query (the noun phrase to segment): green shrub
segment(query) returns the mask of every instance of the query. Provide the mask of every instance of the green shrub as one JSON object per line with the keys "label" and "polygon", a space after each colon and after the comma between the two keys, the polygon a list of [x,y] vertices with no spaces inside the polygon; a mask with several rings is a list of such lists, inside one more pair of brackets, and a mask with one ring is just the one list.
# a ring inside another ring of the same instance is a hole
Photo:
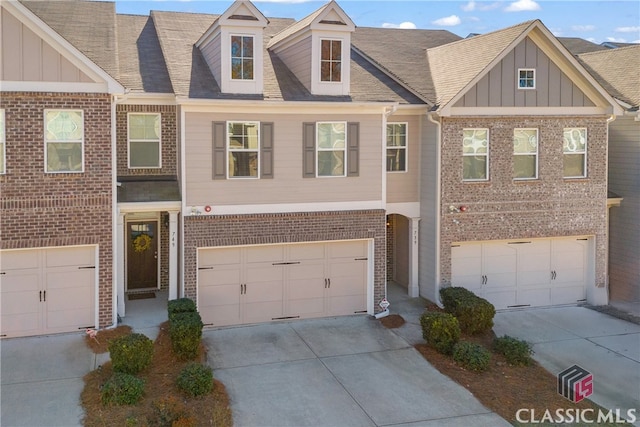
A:
{"label": "green shrub", "polygon": [[504,355],[508,363],[515,366],[527,366],[531,364],[533,351],[530,344],[525,341],[510,337],[505,335],[505,336],[495,339],[493,343],[493,350],[497,353]]}
{"label": "green shrub", "polygon": [[196,312],[197,308],[195,302],[188,298],[180,298],[173,300],[169,300],[167,304],[168,316],[169,320],[171,320],[172,316],[179,313],[192,312]]}
{"label": "green shrub", "polygon": [[441,353],[447,354],[451,354],[454,345],[458,342],[460,335],[460,330],[458,320],[452,315],[448,313],[438,312],[431,312],[427,311],[420,317],[420,321],[423,333],[423,337],[427,343]]}
{"label": "green shrub", "polygon": [[175,354],[182,360],[189,360],[193,359],[197,356],[201,340],[203,324],[200,316],[198,312],[185,312],[174,314],[169,324],[169,331],[172,344],[172,348]]}
{"label": "green shrub", "polygon": [[130,374],[119,372],[114,372],[114,374],[105,382],[101,388],[101,400],[104,405],[134,405],[141,399],[144,391],[144,381]]}
{"label": "green shrub", "polygon": [[474,343],[465,341],[461,341],[456,344],[453,349],[453,359],[465,368],[471,370],[480,372],[488,370],[491,357],[491,353],[481,345]]}
{"label": "green shrub", "polygon": [[440,289],[440,295],[445,311],[454,315],[458,320],[462,331],[469,334],[474,334],[486,332],[491,330],[493,326],[493,319],[495,315],[495,307],[486,300],[477,296],[472,292],[467,289],[460,287],[450,287]]}
{"label": "green shrub", "polygon": [[177,386],[190,397],[201,396],[210,393],[213,387],[213,374],[210,367],[198,363],[192,362],[185,366],[180,373],[177,379]]}
{"label": "green shrub", "polygon": [[113,340],[109,344],[108,348],[114,371],[126,373],[135,375],[149,366],[152,360],[153,354],[153,343],[149,338],[142,334],[137,333],[133,333]]}

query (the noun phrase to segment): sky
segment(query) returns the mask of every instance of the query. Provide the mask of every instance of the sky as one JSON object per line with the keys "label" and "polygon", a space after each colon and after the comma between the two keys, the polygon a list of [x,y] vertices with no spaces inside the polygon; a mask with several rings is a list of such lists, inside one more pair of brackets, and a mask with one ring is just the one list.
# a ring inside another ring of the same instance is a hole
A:
{"label": "sky", "polygon": [[[486,33],[533,19],[540,19],[557,37],[579,37],[599,44],[605,42],[629,42],[640,43],[640,0],[572,0],[564,1],[542,0],[469,0],[465,1],[431,0],[398,1],[384,0],[336,0],[358,27],[379,27],[433,29],[444,29],[463,37],[473,33]],[[191,12],[221,14],[232,4],[232,0],[183,0],[179,1],[159,0],[144,1],[132,0],[116,0],[117,13],[146,15],[152,10]],[[323,5],[326,1],[290,0],[252,1],[266,17],[292,18],[298,20],[308,15]]]}

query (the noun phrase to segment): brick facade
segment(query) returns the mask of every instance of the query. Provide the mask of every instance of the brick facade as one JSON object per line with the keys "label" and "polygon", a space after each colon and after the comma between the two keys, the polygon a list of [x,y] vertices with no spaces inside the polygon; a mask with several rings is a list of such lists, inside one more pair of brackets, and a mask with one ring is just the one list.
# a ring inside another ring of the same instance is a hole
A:
{"label": "brick facade", "polygon": [[[597,287],[604,287],[606,280],[607,237],[606,221],[607,177],[607,128],[606,117],[516,117],[512,118],[446,118],[442,120],[441,266],[442,283],[451,283],[451,242],[590,235],[595,235],[595,282]],[[462,182],[462,137],[464,128],[489,128],[489,182]],[[538,128],[539,135],[538,180],[513,181],[513,128]],[[563,129],[569,127],[587,127],[587,177],[580,179],[563,179]],[[469,209],[462,213],[451,213],[448,208],[452,205],[458,207],[464,205]]]}
{"label": "brick facade", "polygon": [[[99,327],[112,325],[112,270],[113,266],[112,243],[112,226],[111,109],[110,97],[104,94],[46,93],[21,93],[3,92],[0,98],[0,108],[5,109],[6,132],[6,175],[0,175],[0,249],[33,248],[93,244],[99,247]],[[45,173],[44,109],[82,109],[84,116],[84,173]]]}
{"label": "brick facade", "polygon": [[[129,105],[123,104],[116,107],[117,139],[117,172],[118,176],[173,176],[177,175],[177,140],[176,131],[177,127],[176,110],[176,106],[166,105]],[[128,169],[128,145],[127,120],[128,113],[161,113],[161,168],[144,168]]]}
{"label": "brick facade", "polygon": [[298,213],[242,215],[208,216],[191,216],[184,219],[185,232],[183,245],[184,257],[184,281],[186,297],[196,298],[197,290],[197,248],[206,247],[286,243],[360,239],[374,239],[374,309],[381,311],[377,304],[385,295],[386,231],[385,210],[368,210],[366,211],[353,211]]}

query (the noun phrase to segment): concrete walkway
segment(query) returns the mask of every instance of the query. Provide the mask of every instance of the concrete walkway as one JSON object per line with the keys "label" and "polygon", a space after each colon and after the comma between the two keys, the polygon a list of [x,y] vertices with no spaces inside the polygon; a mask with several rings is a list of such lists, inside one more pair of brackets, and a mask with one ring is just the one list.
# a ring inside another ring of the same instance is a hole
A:
{"label": "concrete walkway", "polygon": [[534,358],[551,373],[556,374],[576,364],[593,374],[594,382],[594,390],[591,400],[607,409],[620,409],[624,415],[629,409],[634,409],[637,420],[636,425],[640,426],[640,326],[584,307],[569,306],[561,307],[505,311],[496,313],[494,331],[497,336],[507,335],[528,341],[533,345]]}

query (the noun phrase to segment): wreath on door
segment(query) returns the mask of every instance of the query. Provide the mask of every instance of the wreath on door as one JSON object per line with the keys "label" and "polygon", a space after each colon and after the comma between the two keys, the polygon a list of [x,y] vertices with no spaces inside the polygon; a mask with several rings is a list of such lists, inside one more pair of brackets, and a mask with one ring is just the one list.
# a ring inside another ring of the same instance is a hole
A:
{"label": "wreath on door", "polygon": [[152,240],[150,236],[144,233],[139,235],[133,240],[133,245],[135,253],[136,252],[144,252],[150,248]]}

